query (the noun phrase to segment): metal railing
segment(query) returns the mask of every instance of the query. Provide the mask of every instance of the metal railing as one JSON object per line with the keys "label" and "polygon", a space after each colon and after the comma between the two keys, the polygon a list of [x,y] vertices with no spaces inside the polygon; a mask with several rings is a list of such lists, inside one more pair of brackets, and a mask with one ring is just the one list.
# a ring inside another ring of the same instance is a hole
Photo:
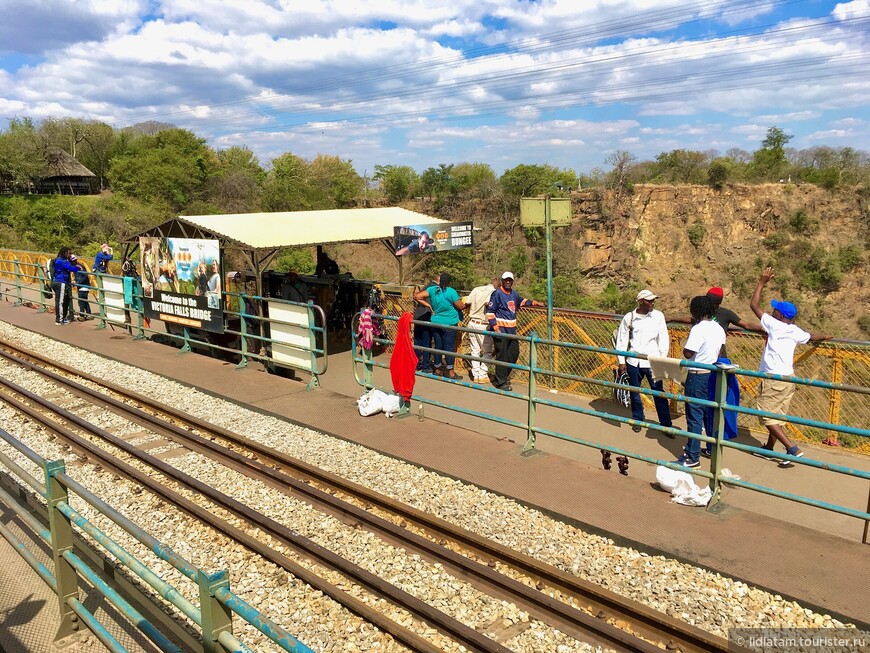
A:
{"label": "metal railing", "polygon": [[[325,313],[322,308],[310,302],[306,304],[245,294],[224,292],[222,296],[225,316],[230,323],[238,319],[239,329],[225,328],[223,336],[210,341],[205,333],[185,327],[168,327],[165,331],[152,328],[144,312],[144,300],[139,283],[134,284],[132,295],[124,293],[124,277],[112,274],[88,273],[95,284],[75,287],[89,289],[88,301],[93,310],[87,319],[94,319],[98,329],[117,326],[128,330],[135,340],[158,336],[177,344],[182,352],[203,349],[239,358],[237,367],[244,369],[252,359],[272,369],[289,368],[311,374],[308,388],[319,386],[318,377],[326,372],[328,367],[328,342]],[[0,277],[13,282],[2,288],[2,295],[16,304],[35,306],[41,312],[52,312],[55,298],[48,295],[43,267],[47,254],[25,253],[25,258],[3,258],[4,251],[0,249]],[[263,306],[267,304],[292,316],[306,318],[295,322],[244,311],[251,302]],[[71,314],[77,313],[78,296],[72,292]],[[239,347],[226,346],[228,340],[238,340]]]}
{"label": "metal railing", "polygon": [[[799,347],[795,361],[795,375],[799,377],[824,379],[834,383],[833,387],[808,387],[792,405],[795,415],[814,422],[840,423],[861,428],[870,424],[870,400],[865,396],[841,392],[837,385],[870,386],[870,342],[836,339],[815,346]],[[597,397],[607,397],[611,389],[595,381],[612,380],[616,359],[609,349],[612,331],[618,326],[622,316],[566,309],[554,309],[553,340],[589,346],[585,348],[553,348],[550,362],[550,348],[543,348],[538,354],[540,363],[555,371],[567,374],[545,380],[560,392]],[[870,441],[804,424],[789,423],[786,428],[795,439],[808,442],[822,442],[870,455]],[[742,369],[758,369],[765,340],[763,335],[733,330],[728,333],[727,351],[730,359]],[[547,333],[546,310],[525,308],[518,312],[517,334],[527,336],[534,332]],[[398,318],[405,311],[413,312],[413,301],[387,294],[382,313]],[[680,358],[689,327],[670,323],[671,357]],[[747,400],[757,396],[760,378],[739,375],[741,395]],[[752,430],[757,429],[757,421],[742,413],[738,418],[739,425]],[[464,355],[470,353],[467,340],[458,332],[456,350]],[[395,322],[387,322],[388,338],[395,337]],[[526,370],[518,369],[515,374],[518,381],[526,381]],[[519,362],[528,366],[528,349],[523,349]],[[463,368],[465,358],[457,358],[457,369]],[[676,392],[677,385],[666,381],[665,386]],[[677,404],[671,407],[680,411],[681,406]]]}
{"label": "metal railing", "polygon": [[[689,473],[709,480],[712,497],[708,507],[713,507],[720,501],[723,484],[747,488],[754,491],[827,510],[864,521],[863,542],[867,542],[870,523],[870,484],[866,511],[741,480],[722,474],[726,450],[758,454],[870,482],[870,471],[855,469],[806,457],[797,457],[727,440],[724,436],[726,411],[753,418],[774,417],[789,425],[817,429],[827,434],[839,434],[870,441],[870,429],[846,424],[812,420],[798,415],[780,415],[728,403],[726,393],[728,375],[757,382],[764,378],[790,382],[804,389],[816,389],[861,397],[865,402],[870,400],[870,387],[843,384],[804,378],[775,375],[737,368],[729,369],[682,360],[679,366],[716,375],[714,400],[690,397],[678,392],[660,391],[616,383],[611,380],[587,377],[547,368],[543,362],[574,353],[605,356],[612,361],[618,354],[630,358],[647,358],[642,355],[591,345],[541,339],[533,331],[528,335],[495,334],[468,328],[437,325],[441,328],[455,330],[457,334],[476,333],[519,341],[524,354],[516,364],[497,363],[511,368],[517,374],[511,383],[523,386],[523,392],[510,392],[426,373],[416,372],[421,376],[463,386],[475,392],[513,397],[527,403],[526,419],[522,421],[442,401],[414,393],[412,400],[520,429],[526,432],[525,452],[534,449],[537,436],[541,435]],[[710,471],[686,467],[670,460],[659,459],[623,448],[539,426],[538,410],[545,407],[569,414],[584,415],[650,429],[675,437],[682,437],[706,443],[712,450]],[[647,397],[661,397],[680,404],[694,404],[713,411],[713,433],[706,435],[691,432],[551,399],[541,394],[561,385],[574,383],[594,386],[609,396],[616,389],[638,392]],[[388,369],[388,364],[378,361],[366,349],[359,356],[357,339],[353,338],[353,365],[355,380],[366,389],[374,388],[374,368]],[[495,365],[494,360],[414,345],[414,349],[442,355],[451,354],[459,361],[479,361],[490,366]],[[384,320],[387,332],[396,334],[397,317],[386,315],[374,315]],[[395,344],[395,338],[383,337],[374,341],[388,348]],[[540,354],[550,351],[555,352],[546,358]],[[411,324],[430,325],[412,320]],[[477,400],[474,405],[486,405]]]}
{"label": "metal railing", "polygon": [[[0,462],[25,485],[33,490],[41,507],[47,512],[48,529],[8,491],[0,487],[0,499],[34,533],[50,547],[54,564],[53,573],[1,522],[0,533],[58,596],[61,623],[55,637],[56,642],[76,635],[80,619],[111,652],[123,652],[127,650],[92,613],[85,608],[79,597],[79,578],[84,579],[161,651],[178,652],[182,650],[147,619],[128,599],[102,579],[77,551],[86,540],[79,536],[79,546],[75,547],[76,528],[102,547],[101,555],[109,555],[113,561],[134,574],[167,603],[178,609],[202,634],[201,649],[207,653],[250,653],[250,649],[233,636],[232,615],[236,614],[263,634],[283,650],[292,653],[311,653],[309,649],[288,632],[231,591],[226,570],[209,575],[193,565],[93,494],[66,473],[64,460],[47,461],[7,432],[0,430],[0,439],[44,470],[44,482],[40,482],[7,456],[0,452]],[[180,592],[72,507],[69,502],[70,492],[122,529],[182,575],[198,585],[200,602],[198,607],[185,598]],[[19,496],[25,489],[16,482]]]}

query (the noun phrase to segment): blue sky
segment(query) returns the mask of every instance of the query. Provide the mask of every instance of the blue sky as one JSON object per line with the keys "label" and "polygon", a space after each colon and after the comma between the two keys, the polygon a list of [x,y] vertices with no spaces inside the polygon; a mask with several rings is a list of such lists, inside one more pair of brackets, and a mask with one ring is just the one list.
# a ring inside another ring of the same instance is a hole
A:
{"label": "blue sky", "polygon": [[371,175],[375,164],[410,165],[419,171],[441,163],[486,162],[499,173],[520,163],[547,163],[582,173],[602,167],[610,153],[625,149],[642,160],[676,148],[703,150],[757,149],[767,129],[776,124],[794,137],[790,145],[800,149],[822,145],[870,150],[870,0],[839,3],[825,1],[543,0],[239,0],[0,0],[4,17],[0,27],[0,125],[13,116],[99,119],[119,128],[152,119],[191,129],[217,148],[247,144],[265,165],[286,151],[311,159],[320,152],[351,159],[359,172]]}

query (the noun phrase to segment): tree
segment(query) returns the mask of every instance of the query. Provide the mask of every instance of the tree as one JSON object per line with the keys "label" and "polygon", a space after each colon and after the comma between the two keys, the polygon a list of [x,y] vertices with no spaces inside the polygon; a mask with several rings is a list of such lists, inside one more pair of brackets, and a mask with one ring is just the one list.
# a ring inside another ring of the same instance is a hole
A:
{"label": "tree", "polygon": [[699,184],[704,182],[705,172],[707,165],[707,156],[703,152],[681,149],[677,149],[670,152],[659,154],[656,158],[656,181],[670,183]]}
{"label": "tree", "polygon": [[215,203],[222,213],[242,213],[254,211],[258,208],[260,191],[264,173],[257,158],[252,151],[245,147],[234,146],[216,153],[217,163],[208,181],[208,195],[210,200]]}
{"label": "tree", "polygon": [[607,157],[605,163],[613,167],[609,175],[609,180],[608,185],[612,188],[616,189],[616,203],[620,203],[626,190],[630,190],[627,182],[629,173],[632,166],[636,160],[636,156],[627,151],[616,151]]}
{"label": "tree", "polygon": [[318,154],[316,158],[309,164],[306,182],[307,195],[313,209],[347,208],[354,205],[363,188],[363,180],[354,168],[350,160],[343,160],[336,156]]}
{"label": "tree", "polygon": [[202,194],[210,172],[216,162],[213,152],[205,145],[205,141],[186,129],[168,129],[151,136],[142,136],[132,141],[127,151],[113,158],[110,164],[108,176],[114,190],[121,191],[149,202],[163,202],[176,212],[181,210]]}
{"label": "tree", "polygon": [[272,161],[272,169],[267,173],[264,185],[262,202],[264,210],[271,211],[283,211],[304,210],[310,208],[306,194],[305,184],[307,172],[307,164],[303,159],[290,153],[285,153]]}
{"label": "tree", "polygon": [[417,173],[410,166],[376,165],[374,179],[378,180],[387,199],[392,204],[397,204],[412,197],[419,181]]}
{"label": "tree", "polygon": [[793,137],[777,127],[770,127],[762,143],[762,147],[753,154],[752,164],[756,178],[770,180],[776,180],[784,170],[787,162],[785,146]]}
{"label": "tree", "polygon": [[500,178],[499,182],[506,195],[517,198],[522,197],[534,196],[554,192],[559,185],[563,189],[577,188],[580,183],[575,172],[569,169],[562,170],[549,165],[533,165],[521,164],[513,168],[505,171]]}
{"label": "tree", "polygon": [[720,191],[728,181],[729,171],[729,167],[725,160],[721,158],[717,158],[710,165],[707,172],[708,184],[712,187]]}
{"label": "tree", "polygon": [[47,168],[46,151],[41,140],[38,136],[33,121],[29,118],[11,118],[9,122],[9,130],[0,133],[0,170],[11,177],[14,184],[24,189],[28,188],[30,182],[45,175]]}
{"label": "tree", "polygon": [[474,197],[483,198],[492,196],[497,186],[497,180],[494,170],[486,163],[470,163],[465,162],[454,165],[452,174],[457,192],[463,194]]}

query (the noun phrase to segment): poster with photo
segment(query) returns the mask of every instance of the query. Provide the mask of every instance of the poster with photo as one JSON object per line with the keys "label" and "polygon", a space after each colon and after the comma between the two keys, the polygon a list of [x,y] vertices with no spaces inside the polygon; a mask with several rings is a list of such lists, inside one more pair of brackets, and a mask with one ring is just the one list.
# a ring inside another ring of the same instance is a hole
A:
{"label": "poster with photo", "polygon": [[444,224],[424,224],[401,226],[394,227],[394,244],[396,257],[408,254],[428,253],[473,247],[473,221]]}
{"label": "poster with photo", "polygon": [[140,237],[142,283],[146,317],[222,334],[224,322],[221,298],[222,284],[219,241],[215,240],[179,238]]}

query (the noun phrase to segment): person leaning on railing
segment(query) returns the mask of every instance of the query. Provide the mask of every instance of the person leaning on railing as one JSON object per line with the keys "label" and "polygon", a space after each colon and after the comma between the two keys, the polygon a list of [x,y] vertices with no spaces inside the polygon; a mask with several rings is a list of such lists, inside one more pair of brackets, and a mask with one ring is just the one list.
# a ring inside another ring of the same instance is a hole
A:
{"label": "person leaning on railing", "polygon": [[[535,300],[522,298],[513,287],[514,277],[512,272],[506,270],[501,276],[501,285],[492,294],[486,310],[486,315],[490,330],[497,334],[508,334],[515,335],[517,331],[516,311],[523,306],[543,307],[547,305]],[[492,383],[494,387],[506,391],[513,391],[510,382],[511,368],[497,363],[516,364],[519,357],[519,343],[516,339],[494,336],[495,357],[497,362]]]}
{"label": "person leaning on railing", "polygon": [[[765,314],[760,305],[762,292],[765,286],[774,276],[773,267],[767,267],[759,278],[750,303],[751,309],[759,319],[762,327],[767,334],[767,339],[762,355],[760,372],[786,376],[794,375],[794,352],[797,344],[829,340],[833,336],[820,333],[807,333],[792,322],[798,313],[794,303],[772,300],[773,315]],[[763,378],[758,396],[758,409],[770,413],[787,414],[795,391],[795,384],[787,381]],[[804,454],[788,437],[784,428],[785,422],[775,417],[764,416],[759,418],[770,434],[763,448],[772,452],[777,439],[785,446],[788,454],[799,458]],[[780,460],[779,467],[790,467],[793,463],[787,460]],[[777,460],[760,453],[754,455],[771,460]]]}

